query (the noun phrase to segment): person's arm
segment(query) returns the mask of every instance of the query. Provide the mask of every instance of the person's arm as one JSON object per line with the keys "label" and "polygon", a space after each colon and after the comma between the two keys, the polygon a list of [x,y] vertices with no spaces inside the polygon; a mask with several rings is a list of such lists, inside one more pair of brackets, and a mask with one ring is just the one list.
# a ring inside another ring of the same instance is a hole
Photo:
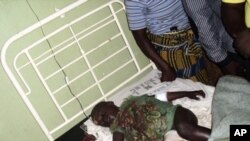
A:
{"label": "person's arm", "polygon": [[249,41],[250,35],[250,29],[246,26],[245,19],[245,2],[241,3],[222,3],[222,8],[221,6],[222,14],[222,18],[225,26],[227,30],[231,35],[231,36],[235,38],[235,44],[237,49],[244,57],[249,58],[250,56],[250,39]]}
{"label": "person's arm", "polygon": [[156,64],[157,68],[162,72],[162,76],[161,81],[171,81],[175,80],[176,76],[176,74],[174,70],[170,65],[166,63],[156,51],[153,45],[148,38],[146,32],[146,28],[138,30],[132,30],[132,33],[134,37],[137,44],[140,48],[143,53]]}
{"label": "person's arm", "polygon": [[168,101],[172,101],[180,98],[187,97],[191,99],[199,100],[199,96],[205,97],[205,95],[204,91],[200,90],[195,90],[197,91],[185,91],[171,92],[167,92],[167,99]]}
{"label": "person's arm", "polygon": [[222,15],[222,19],[227,30],[233,37],[237,37],[240,33],[247,29],[245,22],[245,2],[241,3],[226,3],[222,2],[222,8],[221,6]]}
{"label": "person's arm", "polygon": [[119,132],[114,132],[113,135],[113,141],[124,141],[124,134]]}

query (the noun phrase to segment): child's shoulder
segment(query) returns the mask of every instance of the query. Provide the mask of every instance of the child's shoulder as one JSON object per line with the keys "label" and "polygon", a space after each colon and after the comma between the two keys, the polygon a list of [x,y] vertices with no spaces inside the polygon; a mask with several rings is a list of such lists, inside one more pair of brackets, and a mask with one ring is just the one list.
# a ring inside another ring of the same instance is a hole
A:
{"label": "child's shoulder", "polygon": [[125,99],[121,105],[120,108],[123,109],[127,107],[132,105],[133,104],[139,104],[140,106],[140,104],[145,102],[145,100],[149,97],[147,95],[144,95],[140,96],[130,96]]}

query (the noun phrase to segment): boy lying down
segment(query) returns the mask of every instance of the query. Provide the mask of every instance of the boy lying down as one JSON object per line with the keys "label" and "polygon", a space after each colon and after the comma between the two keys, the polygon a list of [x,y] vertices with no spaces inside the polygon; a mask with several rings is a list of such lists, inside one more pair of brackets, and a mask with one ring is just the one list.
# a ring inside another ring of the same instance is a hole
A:
{"label": "boy lying down", "polygon": [[[207,141],[210,135],[211,130],[205,127],[198,125],[198,121],[196,116],[190,110],[183,107],[179,105],[174,105],[170,102],[173,100],[185,97],[192,99],[199,100],[199,97],[205,97],[205,93],[200,90],[196,91],[189,91],[171,92],[167,92],[167,101],[163,101],[159,100],[152,96],[145,95],[139,96],[131,96],[122,103],[120,107],[117,107],[112,101],[102,102],[98,103],[93,109],[91,115],[92,121],[96,124],[105,127],[109,127],[113,135],[113,141],[124,141],[125,138],[128,141],[163,141],[166,133],[171,130],[176,130],[179,135],[180,136],[185,139],[193,141]],[[90,141],[95,140],[94,136],[89,135],[82,141]]]}

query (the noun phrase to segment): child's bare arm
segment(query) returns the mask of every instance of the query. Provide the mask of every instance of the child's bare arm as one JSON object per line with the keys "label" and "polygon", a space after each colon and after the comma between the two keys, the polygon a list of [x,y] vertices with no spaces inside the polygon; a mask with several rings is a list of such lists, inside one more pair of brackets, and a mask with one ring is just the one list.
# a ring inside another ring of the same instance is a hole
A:
{"label": "child's bare arm", "polygon": [[119,132],[114,132],[113,135],[113,141],[124,141],[124,134]]}
{"label": "child's bare arm", "polygon": [[199,99],[198,95],[199,96],[205,97],[205,95],[204,91],[200,90],[195,90],[197,91],[185,91],[171,92],[167,92],[167,97],[168,101],[172,101],[180,98],[187,97],[191,99],[199,100]]}

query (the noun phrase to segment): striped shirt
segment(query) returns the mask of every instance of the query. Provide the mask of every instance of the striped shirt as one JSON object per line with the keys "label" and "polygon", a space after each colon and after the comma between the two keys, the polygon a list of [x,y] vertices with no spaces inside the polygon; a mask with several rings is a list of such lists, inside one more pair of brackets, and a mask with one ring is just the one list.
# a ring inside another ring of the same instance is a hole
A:
{"label": "striped shirt", "polygon": [[184,29],[188,27],[189,27],[189,23],[188,18],[184,10],[182,5],[181,0],[124,0],[125,2],[127,15],[129,26],[131,30],[137,30],[141,29],[146,28],[153,34],[159,35],[170,31],[170,28],[175,26],[179,29]]}
{"label": "striped shirt", "polygon": [[228,55],[227,52],[235,52],[233,47],[232,45],[233,41],[229,34],[226,31],[221,20],[220,11],[221,4],[221,0],[182,0],[184,8],[187,13],[195,23],[198,29],[199,39],[200,42],[202,43],[203,47],[207,54],[210,59],[214,62],[219,63],[225,61]]}
{"label": "striped shirt", "polygon": [[245,15],[246,13],[245,18],[247,27],[250,28],[250,0],[222,0],[223,2],[228,3],[237,3],[235,4],[240,3],[246,2],[246,8],[245,11],[246,9]]}

